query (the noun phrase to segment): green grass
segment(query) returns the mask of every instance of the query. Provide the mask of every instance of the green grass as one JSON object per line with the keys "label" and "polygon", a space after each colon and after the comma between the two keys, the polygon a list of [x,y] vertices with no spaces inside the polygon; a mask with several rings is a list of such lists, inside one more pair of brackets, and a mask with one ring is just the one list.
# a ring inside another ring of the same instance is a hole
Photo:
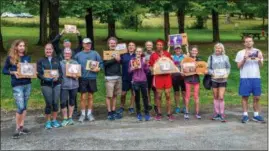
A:
{"label": "green grass", "polygon": [[[240,30],[236,30],[230,25],[220,24],[220,36],[225,46],[227,54],[230,58],[232,66],[231,74],[228,81],[227,91],[225,97],[226,104],[231,105],[241,105],[240,96],[238,96],[239,72],[234,61],[235,56],[237,51],[243,48],[243,45],[241,41],[240,32],[252,28],[261,24],[261,21],[257,19],[253,21],[242,20],[239,27],[241,26],[245,28],[240,28]],[[32,59],[35,63],[39,58],[43,56],[44,48],[36,45],[38,39],[39,31],[38,27],[18,27],[2,27],[2,31],[5,48],[9,48],[13,40],[18,39],[23,39],[27,42],[28,50],[28,54],[32,56]],[[152,20],[156,26],[150,29],[142,29],[137,32],[133,30],[118,29],[116,30],[118,37],[123,38],[123,42],[133,41],[138,45],[143,46],[146,40],[155,40],[163,37],[163,29],[158,27],[163,21],[159,18],[152,18]],[[197,30],[186,29],[186,33],[188,34],[190,44],[198,44],[201,58],[207,61],[207,57],[211,54],[213,49],[212,36],[212,30],[207,29]],[[261,105],[268,105],[268,77],[268,59],[267,52],[268,48],[266,40],[255,40],[255,46],[263,51],[265,59],[266,60],[264,66],[261,70],[262,82],[262,89],[263,93],[261,97]],[[1,109],[6,110],[12,110],[16,109],[12,95],[12,90],[10,84],[10,77],[1,74]],[[40,84],[38,79],[32,79],[32,91],[28,106],[31,109],[43,109],[45,104],[40,89]],[[107,29],[99,28],[95,28],[94,32],[96,43],[96,49],[102,55],[102,50],[106,50],[106,43],[104,40],[107,35]],[[97,82],[99,91],[94,94],[95,98],[94,102],[97,104],[105,104],[105,98],[104,75],[102,70],[98,76]],[[200,99],[202,107],[204,105],[212,104],[212,92],[204,89],[202,85],[201,86]],[[76,40],[76,36],[70,34],[63,37],[62,40],[66,37],[70,38],[72,42]],[[1,67],[6,56],[6,53],[1,53]],[[79,28],[83,37],[85,34],[85,28]],[[171,34],[178,33],[176,28],[171,29]],[[171,26],[174,26],[173,16],[171,16]],[[247,31],[260,32],[260,30],[249,30]],[[189,23],[187,24],[191,24],[191,19],[187,19]],[[74,43],[73,48],[77,45]],[[191,101],[191,105],[193,105],[193,101]],[[211,25],[208,22],[208,27]]]}

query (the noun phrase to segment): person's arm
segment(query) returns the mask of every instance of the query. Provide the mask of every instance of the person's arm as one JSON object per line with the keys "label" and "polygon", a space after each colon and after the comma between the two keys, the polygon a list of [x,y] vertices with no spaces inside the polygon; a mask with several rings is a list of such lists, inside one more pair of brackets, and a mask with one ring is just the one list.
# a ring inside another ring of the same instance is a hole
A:
{"label": "person's arm", "polygon": [[242,68],[247,60],[248,56],[248,53],[245,52],[245,54],[243,57],[238,51],[235,61],[237,62],[237,66],[239,69]]}
{"label": "person's arm", "polygon": [[228,75],[230,74],[231,66],[229,59],[229,57],[227,55],[225,60],[226,64],[226,67]]}
{"label": "person's arm", "polygon": [[9,70],[11,66],[10,59],[10,57],[7,57],[3,68],[2,71],[3,74],[6,75],[11,75],[12,73],[13,72]]}
{"label": "person's arm", "polygon": [[264,66],[263,65],[263,56],[261,51],[259,51],[258,54],[258,60],[259,58],[258,62],[260,67]]}

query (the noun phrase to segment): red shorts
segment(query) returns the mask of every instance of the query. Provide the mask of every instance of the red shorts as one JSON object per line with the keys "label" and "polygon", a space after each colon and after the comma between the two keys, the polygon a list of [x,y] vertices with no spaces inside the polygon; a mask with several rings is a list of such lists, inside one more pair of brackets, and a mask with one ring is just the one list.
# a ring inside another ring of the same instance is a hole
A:
{"label": "red shorts", "polygon": [[153,81],[153,86],[157,88],[155,89],[168,89],[172,87],[172,79],[171,74],[167,74],[169,75],[155,75]]}

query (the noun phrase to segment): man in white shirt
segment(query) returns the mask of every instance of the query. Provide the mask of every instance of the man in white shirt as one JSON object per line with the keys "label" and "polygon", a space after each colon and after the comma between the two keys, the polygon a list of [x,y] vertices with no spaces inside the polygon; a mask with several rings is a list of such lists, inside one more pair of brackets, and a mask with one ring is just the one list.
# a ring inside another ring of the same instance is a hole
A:
{"label": "man in white shirt", "polygon": [[259,49],[253,48],[253,38],[248,36],[249,37],[245,37],[244,41],[245,49],[242,50],[238,52],[236,58],[235,57],[235,62],[237,62],[237,65],[240,70],[240,78],[239,95],[242,96],[243,115],[242,119],[242,123],[245,123],[249,121],[248,114],[248,99],[252,92],[253,98],[253,105],[254,113],[253,120],[259,122],[264,122],[264,119],[259,115],[260,107],[259,103],[261,92],[260,67],[262,67],[263,63],[263,57],[262,53]]}

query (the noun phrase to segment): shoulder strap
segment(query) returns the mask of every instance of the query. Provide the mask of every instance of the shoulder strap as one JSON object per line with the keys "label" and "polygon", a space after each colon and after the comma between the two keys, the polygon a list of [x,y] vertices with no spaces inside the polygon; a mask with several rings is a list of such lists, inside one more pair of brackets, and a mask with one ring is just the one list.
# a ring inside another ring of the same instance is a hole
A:
{"label": "shoulder strap", "polygon": [[213,58],[211,54],[210,59],[210,69],[212,70],[213,69],[212,66],[212,58]]}

